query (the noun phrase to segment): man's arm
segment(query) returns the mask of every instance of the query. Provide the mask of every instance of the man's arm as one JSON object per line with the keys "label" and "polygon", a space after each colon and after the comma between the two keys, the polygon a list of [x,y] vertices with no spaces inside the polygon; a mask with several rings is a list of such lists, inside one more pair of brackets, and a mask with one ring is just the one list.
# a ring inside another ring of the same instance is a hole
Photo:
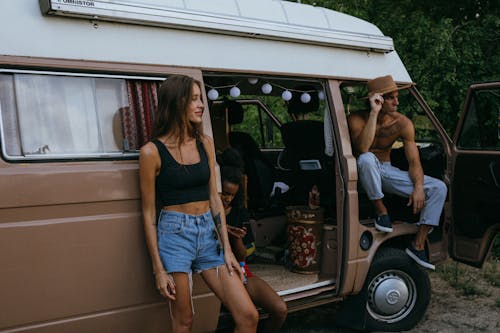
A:
{"label": "man's arm", "polygon": [[352,144],[355,151],[360,154],[368,152],[373,143],[375,137],[377,124],[377,119],[383,103],[383,97],[379,94],[375,94],[369,97],[371,111],[366,120],[358,114],[353,114],[348,118],[348,122]]}
{"label": "man's arm", "polygon": [[409,176],[414,185],[414,190],[409,198],[408,206],[413,205],[413,213],[415,214],[423,208],[425,204],[425,195],[423,185],[424,176],[419,154],[418,148],[415,142],[415,132],[413,124],[408,118],[404,117],[402,134],[401,134],[404,144],[405,153],[409,166],[409,171],[408,169]]}

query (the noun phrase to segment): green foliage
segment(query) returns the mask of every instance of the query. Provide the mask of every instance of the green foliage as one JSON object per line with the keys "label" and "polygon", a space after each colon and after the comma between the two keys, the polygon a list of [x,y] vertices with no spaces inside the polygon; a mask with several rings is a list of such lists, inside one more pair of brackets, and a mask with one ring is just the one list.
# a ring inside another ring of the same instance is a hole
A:
{"label": "green foliage", "polygon": [[449,134],[453,134],[468,86],[473,83],[500,79],[500,2],[491,0],[422,1],[408,0],[393,1],[389,0],[303,0],[302,3],[328,8],[361,18],[375,24],[384,34],[393,38],[397,52],[406,66],[413,80],[428,103],[447,130]]}
{"label": "green foliage", "polygon": [[437,271],[440,276],[445,280],[453,287],[463,296],[482,296],[489,295],[488,291],[481,287],[479,287],[477,282],[480,277],[480,275],[477,270],[478,269],[473,269],[459,263],[455,262],[445,262],[444,264],[437,267]]}
{"label": "green foliage", "polygon": [[484,266],[482,274],[483,274],[485,279],[493,286],[498,287],[500,287],[500,263],[497,258],[492,260],[488,261],[487,261]]}
{"label": "green foliage", "polygon": [[500,261],[500,235],[497,235],[495,239],[493,244],[492,255],[495,259]]}
{"label": "green foliage", "polygon": [[[271,120],[265,112],[256,105],[244,105],[245,114],[243,123],[232,125],[231,130],[245,132],[251,135],[260,148],[283,148],[284,146],[279,127]],[[288,112],[286,104],[280,96],[270,96],[242,95],[240,99],[258,99],[264,104],[279,121],[282,124],[293,120]],[[318,111],[307,114],[308,119],[322,121],[324,115],[323,111],[326,106],[325,101],[320,101]]]}

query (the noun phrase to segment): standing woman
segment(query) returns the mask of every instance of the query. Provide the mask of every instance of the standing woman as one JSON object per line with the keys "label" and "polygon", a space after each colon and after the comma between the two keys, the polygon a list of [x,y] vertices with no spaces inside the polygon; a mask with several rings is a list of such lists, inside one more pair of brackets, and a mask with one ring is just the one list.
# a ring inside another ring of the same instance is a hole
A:
{"label": "standing woman", "polygon": [[[142,198],[143,221],[148,249],[151,257],[158,290],[170,303],[170,313],[173,332],[191,332],[193,316],[193,307],[191,293],[191,275],[193,270],[201,275],[205,282],[231,313],[235,321],[235,332],[255,332],[258,320],[258,314],[242,283],[243,277],[229,244],[223,207],[217,191],[215,172],[215,151],[213,141],[202,133],[202,117],[204,106],[201,96],[201,83],[191,78],[181,75],[173,75],[161,84],[159,91],[159,104],[153,135],[155,139],[143,146],[140,151],[140,183]],[[156,225],[156,204],[157,200],[162,208]],[[216,224],[221,227],[220,244],[216,236]]]}

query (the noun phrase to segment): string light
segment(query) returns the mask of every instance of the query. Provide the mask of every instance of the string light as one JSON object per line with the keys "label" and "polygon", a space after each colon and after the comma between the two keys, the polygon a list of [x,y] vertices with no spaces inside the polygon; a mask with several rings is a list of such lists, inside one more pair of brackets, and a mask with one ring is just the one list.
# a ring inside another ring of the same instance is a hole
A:
{"label": "string light", "polygon": [[272,88],[271,84],[267,83],[266,83],[262,85],[261,90],[264,94],[270,94],[272,92]]}
{"label": "string light", "polygon": [[284,90],[281,96],[284,101],[290,101],[292,98],[292,93],[288,90]]}
{"label": "string light", "polygon": [[208,91],[207,96],[210,100],[216,100],[219,96],[219,94],[217,90],[213,88]]}
{"label": "string light", "polygon": [[229,92],[231,97],[236,98],[240,96],[241,92],[241,90],[236,86],[235,86],[231,88]]}
{"label": "string light", "polygon": [[[314,93],[317,92],[318,98],[320,100],[325,100],[325,94],[323,90],[318,91],[316,90],[306,90],[308,91],[287,88],[275,83],[264,82],[261,87],[261,92],[267,95],[273,91],[273,85],[283,90],[281,96],[282,99],[287,102],[293,98],[293,92],[300,93],[300,99],[302,103],[306,104],[310,102],[312,98],[310,93]],[[241,95],[241,91],[238,86],[241,82],[236,82],[238,83],[224,86],[212,86],[205,84],[210,89],[207,93],[207,97],[211,100],[217,100],[219,97],[219,93],[217,89],[225,89],[229,88],[229,94],[232,98],[236,98]],[[248,82],[253,85],[257,84],[259,80],[258,78],[247,78]]]}
{"label": "string light", "polygon": [[303,102],[301,103],[305,103],[305,104],[310,102],[311,101],[311,97],[309,93],[305,92],[301,94],[300,99]]}

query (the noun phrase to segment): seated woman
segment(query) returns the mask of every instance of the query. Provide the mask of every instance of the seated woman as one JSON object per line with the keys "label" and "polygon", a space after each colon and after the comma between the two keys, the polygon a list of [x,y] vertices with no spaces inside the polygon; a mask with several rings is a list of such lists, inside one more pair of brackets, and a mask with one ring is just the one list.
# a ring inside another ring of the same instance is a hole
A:
{"label": "seated woman", "polygon": [[246,279],[246,289],[252,300],[256,305],[263,308],[266,312],[270,313],[270,317],[263,325],[262,332],[277,332],[285,320],[287,315],[287,305],[272,288],[263,280],[257,276],[251,273],[246,263],[247,251],[247,245],[253,242],[251,234],[244,225],[244,222],[248,222],[248,214],[245,209],[240,200],[241,196],[240,186],[242,179],[242,162],[238,152],[233,149],[227,149],[219,158],[219,163],[221,166],[222,190],[221,197],[226,216],[227,226],[231,247],[236,258],[240,262],[244,268]]}

